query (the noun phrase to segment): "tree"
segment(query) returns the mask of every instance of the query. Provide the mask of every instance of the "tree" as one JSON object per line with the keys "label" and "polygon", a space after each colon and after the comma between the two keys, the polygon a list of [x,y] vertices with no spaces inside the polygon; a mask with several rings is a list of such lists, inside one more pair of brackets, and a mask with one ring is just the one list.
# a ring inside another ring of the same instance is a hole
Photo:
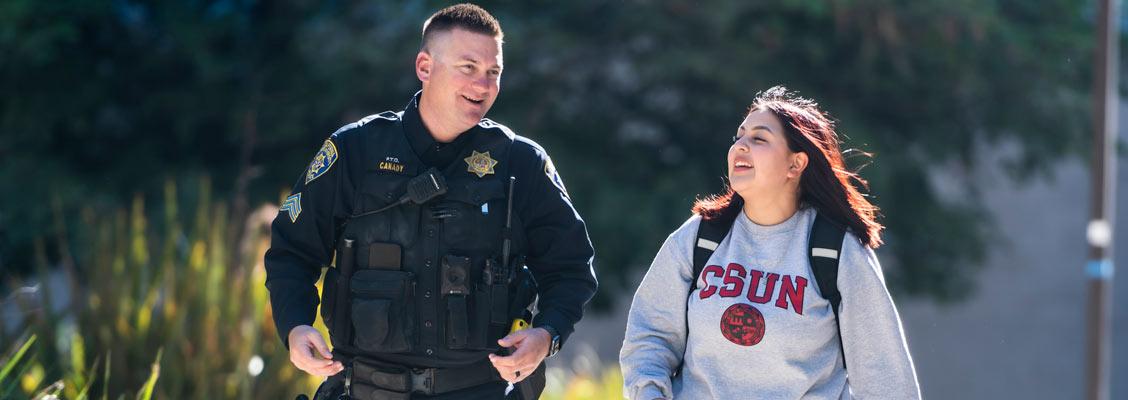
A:
{"label": "tree", "polygon": [[[973,167],[977,149],[996,143],[1014,143],[1018,151],[1007,162],[1019,179],[1042,174],[1053,161],[1082,151],[1088,124],[1088,72],[1092,10],[1075,1],[786,1],[778,2],[714,1],[707,5],[675,0],[659,2],[487,3],[508,32],[502,94],[491,116],[543,144],[551,153],[592,233],[603,288],[613,288],[648,263],[665,235],[686,217],[694,196],[720,190],[727,139],[756,91],[781,83],[817,100],[836,117],[849,145],[877,154],[864,173],[886,218],[890,283],[897,290],[948,300],[964,296],[992,238],[990,218],[976,200],[977,188],[964,181],[967,198],[947,198],[938,194],[929,172],[938,166]],[[330,131],[361,116],[399,107],[419,86],[410,70],[422,19],[445,3],[322,2],[290,1],[131,2],[127,1],[49,2],[14,0],[0,6],[0,79],[7,95],[0,99],[0,180],[19,194],[0,197],[0,263],[6,271],[29,263],[32,239],[52,233],[52,213],[44,199],[57,198],[64,217],[81,205],[123,205],[134,192],[157,194],[164,179],[212,174],[217,192],[231,197],[235,216],[252,204],[276,200]]]}

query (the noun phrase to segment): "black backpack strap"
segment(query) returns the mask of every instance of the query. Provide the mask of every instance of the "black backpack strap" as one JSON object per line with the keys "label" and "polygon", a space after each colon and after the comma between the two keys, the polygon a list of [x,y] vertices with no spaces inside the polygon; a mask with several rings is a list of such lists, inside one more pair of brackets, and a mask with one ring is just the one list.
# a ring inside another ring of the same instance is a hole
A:
{"label": "black backpack strap", "polygon": [[697,288],[700,276],[705,265],[720,243],[727,235],[731,229],[735,221],[735,217],[741,213],[727,213],[709,220],[702,218],[698,229],[697,236],[694,242],[693,259],[693,282],[691,286],[691,291]]}
{"label": "black backpack strap", "polygon": [[[708,260],[731,229],[736,217],[740,212],[721,213],[721,215],[709,220],[701,219],[696,237],[694,242],[692,283],[687,297],[686,310],[686,330],[687,336],[689,331],[688,313],[689,297],[697,287],[700,276]],[[678,367],[675,374],[680,374],[684,365],[684,354],[682,362]]]}
{"label": "black backpack strap", "polygon": [[[821,214],[817,214],[811,230],[808,244],[809,250],[809,261],[819,289],[824,297],[830,302],[835,318],[836,325],[839,329],[839,338],[841,350],[841,333],[838,315],[841,301],[841,295],[837,286],[839,259],[844,238],[846,232],[844,228],[825,217]],[[844,363],[845,359],[844,350],[842,350]]]}

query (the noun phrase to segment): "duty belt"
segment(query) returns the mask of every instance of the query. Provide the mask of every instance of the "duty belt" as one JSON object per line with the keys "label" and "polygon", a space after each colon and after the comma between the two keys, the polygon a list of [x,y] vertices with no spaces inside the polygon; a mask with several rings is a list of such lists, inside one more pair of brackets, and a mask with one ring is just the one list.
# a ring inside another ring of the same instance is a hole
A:
{"label": "duty belt", "polygon": [[369,359],[355,358],[352,364],[350,392],[354,398],[363,399],[375,398],[408,399],[414,393],[425,395],[437,395],[502,380],[497,371],[488,361],[470,366],[457,368],[409,368],[380,362]]}

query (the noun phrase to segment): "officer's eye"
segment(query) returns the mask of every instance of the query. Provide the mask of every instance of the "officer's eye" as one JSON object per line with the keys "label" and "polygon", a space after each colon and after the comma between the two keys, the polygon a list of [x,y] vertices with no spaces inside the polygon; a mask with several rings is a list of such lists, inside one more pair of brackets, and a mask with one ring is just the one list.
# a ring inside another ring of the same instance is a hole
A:
{"label": "officer's eye", "polygon": [[462,72],[467,73],[472,73],[473,71],[473,66],[469,65],[462,65],[458,67]]}
{"label": "officer's eye", "polygon": [[494,77],[499,76],[501,72],[498,70],[492,70],[488,71],[488,73],[489,75]]}

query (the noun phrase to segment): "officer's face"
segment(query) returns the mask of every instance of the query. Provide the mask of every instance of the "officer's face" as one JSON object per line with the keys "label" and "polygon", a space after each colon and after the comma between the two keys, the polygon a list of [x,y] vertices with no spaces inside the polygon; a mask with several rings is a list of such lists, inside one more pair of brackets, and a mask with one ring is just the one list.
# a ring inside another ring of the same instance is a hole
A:
{"label": "officer's face", "polygon": [[768,110],[758,110],[749,113],[736,132],[736,139],[728,152],[728,175],[732,189],[746,199],[780,199],[791,191],[798,193],[798,181],[805,163],[805,154],[790,152],[783,128],[778,118]]}
{"label": "officer's face", "polygon": [[416,62],[416,72],[423,85],[423,92],[420,107],[426,123],[433,133],[458,134],[474,126],[485,116],[498,95],[503,62],[501,42],[493,37],[456,28],[433,38],[427,49],[418,54]]}

